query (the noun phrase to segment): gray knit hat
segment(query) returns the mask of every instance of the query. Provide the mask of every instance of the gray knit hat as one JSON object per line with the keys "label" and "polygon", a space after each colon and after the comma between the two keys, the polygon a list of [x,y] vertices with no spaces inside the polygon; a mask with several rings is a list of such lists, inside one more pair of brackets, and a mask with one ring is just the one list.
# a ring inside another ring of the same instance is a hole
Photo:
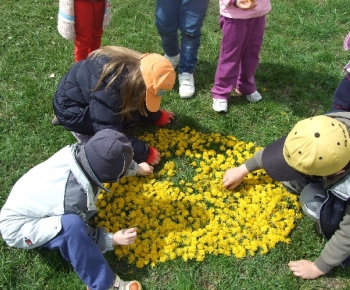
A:
{"label": "gray knit hat", "polygon": [[124,134],[111,129],[105,129],[96,133],[85,145],[85,152],[89,163],[93,171],[100,182],[113,182],[119,179],[128,170],[133,158],[133,150],[130,142]]}

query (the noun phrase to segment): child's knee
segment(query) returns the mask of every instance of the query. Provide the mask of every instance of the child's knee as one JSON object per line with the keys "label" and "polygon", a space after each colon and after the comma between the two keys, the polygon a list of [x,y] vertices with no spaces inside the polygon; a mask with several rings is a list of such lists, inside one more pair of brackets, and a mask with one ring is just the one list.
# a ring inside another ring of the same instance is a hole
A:
{"label": "child's knee", "polygon": [[300,204],[304,213],[311,219],[318,223],[319,220],[319,214],[321,206],[325,200],[326,200],[327,196],[324,189],[322,184],[318,183],[314,184],[310,184],[306,186],[305,187],[301,192],[300,195]]}
{"label": "child's knee", "polygon": [[61,219],[62,226],[65,232],[70,231],[76,233],[80,231],[87,232],[87,227],[85,223],[78,215],[74,214],[65,214],[67,215],[63,215]]}

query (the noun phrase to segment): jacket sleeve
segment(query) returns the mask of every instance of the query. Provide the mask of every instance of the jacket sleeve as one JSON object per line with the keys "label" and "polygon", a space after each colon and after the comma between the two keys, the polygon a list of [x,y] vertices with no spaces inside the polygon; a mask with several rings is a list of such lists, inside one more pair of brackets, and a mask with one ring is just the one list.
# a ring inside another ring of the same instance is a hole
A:
{"label": "jacket sleeve", "polygon": [[148,157],[149,153],[149,149],[147,143],[143,141],[136,138],[137,137],[129,136],[127,134],[127,136],[131,143],[133,148],[134,154],[133,160],[138,164],[146,161]]}
{"label": "jacket sleeve", "polygon": [[259,169],[263,168],[261,159],[262,157],[263,149],[255,153],[252,157],[247,160],[246,160],[245,164],[249,172],[252,172]]}
{"label": "jacket sleeve", "polygon": [[343,219],[340,223],[338,228],[330,239],[326,244],[319,257],[315,260],[315,264],[319,270],[325,273],[329,272],[332,268],[341,264],[350,254],[350,205],[347,205],[346,212]]}
{"label": "jacket sleeve", "polygon": [[144,116],[140,115],[140,122],[144,124],[154,124],[161,118],[162,114],[160,110],[156,111],[158,112],[151,112],[147,111],[148,115],[146,116]]}
{"label": "jacket sleeve", "polygon": [[121,105],[121,100],[118,94],[115,90],[109,90],[101,89],[101,90],[94,92],[91,98],[89,106],[89,112],[93,126],[94,133],[95,133],[104,129],[112,129],[121,132],[123,131],[123,127],[121,117],[118,113],[120,109]]}
{"label": "jacket sleeve", "polygon": [[43,218],[33,218],[21,216],[16,215],[16,213],[10,210],[2,210],[1,213],[0,227],[1,233],[3,239],[9,246],[14,247],[25,249],[31,249],[39,247],[46,243],[56,236],[62,228],[61,221],[61,216],[51,216]]}
{"label": "jacket sleeve", "polygon": [[107,233],[105,229],[101,227],[95,228],[97,229],[90,227],[92,226],[87,225],[88,236],[94,241],[102,253],[113,250],[113,245],[112,241],[113,237],[113,233]]}

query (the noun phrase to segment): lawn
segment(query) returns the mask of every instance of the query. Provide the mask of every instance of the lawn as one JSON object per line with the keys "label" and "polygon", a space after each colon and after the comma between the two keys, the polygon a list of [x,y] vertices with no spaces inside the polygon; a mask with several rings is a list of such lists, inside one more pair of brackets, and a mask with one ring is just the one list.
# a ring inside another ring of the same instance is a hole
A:
{"label": "lawn", "polygon": [[[204,24],[198,64],[195,71],[196,93],[194,98],[187,100],[179,99],[177,86],[163,98],[162,108],[176,113],[176,120],[168,129],[180,130],[186,126],[204,134],[218,133],[224,136],[232,136],[245,143],[254,142],[255,146],[262,147],[289,132],[294,123],[301,119],[327,112],[330,108],[335,89],[344,75],[343,67],[349,60],[349,53],[342,50],[343,39],[350,30],[348,0],[272,0],[273,8],[267,18],[267,24],[260,65],[256,74],[257,86],[264,99],[253,105],[244,98],[231,95],[228,114],[220,115],[213,111],[210,90],[213,84],[220,44],[221,32],[218,26],[218,0],[211,0],[209,10]],[[46,159],[65,145],[75,142],[71,133],[61,127],[52,127],[52,97],[60,79],[73,63],[73,43],[62,38],[57,31],[58,1],[49,0],[15,1],[4,0],[0,4],[0,43],[1,47],[0,68],[0,170],[2,185],[0,191],[0,207],[4,203],[15,181],[33,166]],[[231,256],[209,254],[200,262],[195,259],[184,260],[180,257],[170,261],[140,268],[124,259],[119,260],[114,253],[108,253],[106,257],[114,271],[124,279],[138,279],[147,290],[160,289],[188,290],[241,289],[350,289],[350,270],[339,267],[317,280],[304,281],[293,276],[286,265],[291,260],[317,258],[326,241],[314,232],[312,221],[304,217],[296,221],[295,227],[289,236],[291,243],[279,243],[265,254],[248,255],[242,258]],[[22,289],[39,290],[46,289],[65,290],[86,289],[67,262],[62,259],[58,253],[41,250],[27,251],[10,248],[0,239],[0,289],[13,290]],[[141,1],[131,0],[125,1],[113,0],[113,19],[103,36],[103,45],[119,45],[143,52],[163,53],[154,23],[154,1],[148,0]],[[133,132],[137,135],[152,134],[157,131],[151,127],[143,127]],[[187,161],[180,157],[175,160],[176,164]]]}

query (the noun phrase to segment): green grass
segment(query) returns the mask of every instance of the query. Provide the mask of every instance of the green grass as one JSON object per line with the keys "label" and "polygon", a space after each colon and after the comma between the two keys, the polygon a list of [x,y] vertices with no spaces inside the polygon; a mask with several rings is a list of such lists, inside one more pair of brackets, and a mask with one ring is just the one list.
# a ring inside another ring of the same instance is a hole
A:
{"label": "green grass", "polygon": [[[265,38],[261,54],[261,63],[256,74],[257,85],[264,98],[260,103],[250,104],[243,98],[232,96],[228,114],[220,115],[213,111],[210,90],[213,84],[221,36],[221,32],[218,26],[218,0],[212,0],[203,29],[202,43],[195,75],[197,93],[193,99],[183,100],[178,97],[177,87],[163,99],[162,107],[177,114],[176,120],[169,128],[178,129],[187,125],[201,132],[219,132],[226,135],[233,135],[243,141],[254,141],[260,146],[264,146],[288,132],[295,122],[306,117],[329,111],[334,91],[343,77],[342,67],[349,61],[349,53],[342,50],[343,39],[350,29],[348,0],[286,0],[272,1],[273,8],[268,16]],[[4,0],[0,4],[1,13],[0,22],[0,169],[1,178],[0,207],[5,201],[7,196],[16,180],[33,166],[47,158],[66,144],[74,142],[72,135],[62,128],[51,126],[52,110],[52,98],[59,80],[73,63],[73,44],[61,38],[56,29],[58,6],[58,1],[49,0],[15,1]],[[151,267],[137,269],[123,261],[118,261],[112,252],[106,255],[114,271],[124,279],[137,279],[141,281],[145,289],[192,289],[350,289],[349,269],[336,268],[324,277],[313,281],[306,281],[293,277],[287,266],[288,261],[298,259],[316,259],[326,242],[314,233],[311,220],[303,217],[291,235],[292,243],[288,245],[281,244],[267,254],[238,260],[232,257],[209,256],[202,262],[184,262],[180,259]],[[38,289],[86,289],[67,262],[63,260],[58,253],[41,250],[25,251],[7,247],[2,240],[0,246],[0,289],[13,290]],[[103,35],[103,45],[116,45],[125,46],[139,51],[163,53],[154,23],[154,1],[148,0],[141,1],[131,0],[125,1],[113,0],[113,21]],[[146,127],[138,132],[154,129]]]}

